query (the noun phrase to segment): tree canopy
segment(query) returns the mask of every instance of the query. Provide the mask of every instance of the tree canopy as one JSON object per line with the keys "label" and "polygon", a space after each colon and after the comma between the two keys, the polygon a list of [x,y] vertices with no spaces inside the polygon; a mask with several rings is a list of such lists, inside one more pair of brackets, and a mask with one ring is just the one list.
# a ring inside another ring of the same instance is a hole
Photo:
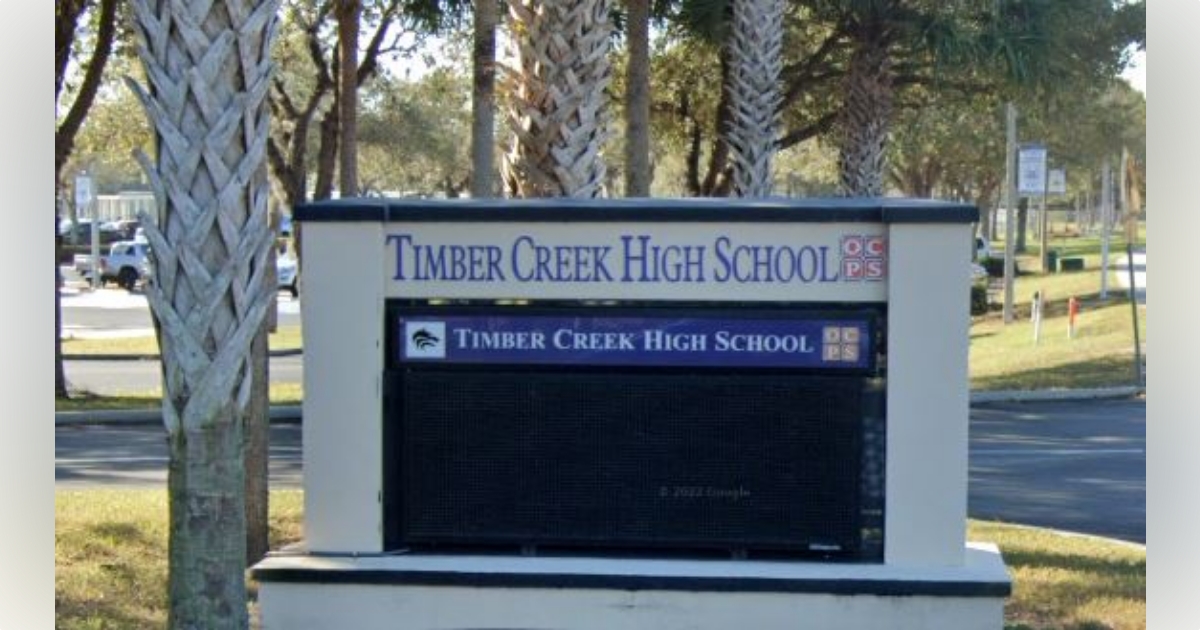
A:
{"label": "tree canopy", "polygon": [[[1069,167],[1071,188],[1085,188],[1084,174],[1099,161],[1096,155],[1128,148],[1137,163],[1144,164],[1144,97],[1115,78],[1129,60],[1129,51],[1145,47],[1145,3],[1104,0],[959,0],[948,4],[923,0],[794,0],[785,5],[775,192],[827,191],[846,104],[843,87],[855,48],[855,34],[873,23],[888,56],[892,99],[883,184],[888,194],[929,194],[994,200],[993,181],[1004,165],[995,143],[1003,137],[1001,103],[1013,100],[1022,110],[1022,132],[1044,137],[1053,155]],[[457,194],[470,176],[470,58],[469,4],[456,0],[364,0],[359,37],[359,183],[363,193]],[[721,49],[731,16],[729,0],[661,0],[650,5],[655,22],[649,58],[652,195],[726,195],[731,191],[731,155],[721,136],[730,107],[720,88],[729,70]],[[335,190],[340,127],[336,114],[338,62],[333,4],[308,0],[284,0],[274,57],[278,68],[271,93],[272,137],[268,158],[285,206]],[[132,101],[113,84],[120,72],[107,72],[98,85],[94,119],[80,124],[77,163],[90,165],[104,189],[138,181],[128,151],[149,141],[139,117],[124,115]],[[609,164],[606,194],[619,194],[624,164],[619,122],[602,150]],[[408,77],[394,71],[396,58],[443,55],[439,71]],[[624,101],[627,54],[618,46],[609,98]],[[78,71],[55,77],[66,97],[80,90],[82,75]],[[100,0],[93,1],[84,40],[96,42]],[[421,46],[433,34],[444,49],[431,52]],[[612,8],[615,25],[623,28],[625,6]],[[117,28],[113,48],[121,51],[128,33]],[[510,132],[502,127],[496,134],[500,145]],[[65,10],[85,1],[59,3]],[[63,54],[56,39],[56,65]]]}

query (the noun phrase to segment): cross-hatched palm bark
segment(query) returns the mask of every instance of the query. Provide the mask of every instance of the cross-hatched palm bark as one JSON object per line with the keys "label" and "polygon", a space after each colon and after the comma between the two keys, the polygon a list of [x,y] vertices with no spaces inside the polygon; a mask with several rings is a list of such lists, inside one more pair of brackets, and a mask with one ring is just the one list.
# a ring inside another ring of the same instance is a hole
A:
{"label": "cross-hatched palm bark", "polygon": [[893,108],[894,88],[887,29],[881,23],[861,27],[854,35],[854,46],[846,75],[843,82],[844,101],[837,131],[839,181],[842,194],[846,196],[882,196],[884,192],[885,148]]}
{"label": "cross-hatched palm bark", "polygon": [[730,69],[726,85],[730,107],[730,119],[725,131],[725,138],[730,150],[734,194],[743,197],[765,197],[771,194],[773,173],[772,166],[775,152],[781,95],[779,79],[782,66],[784,0],[732,0],[732,21],[727,49]]}
{"label": "cross-hatched palm bark", "polygon": [[515,137],[504,163],[504,177],[509,195],[519,197],[597,197],[602,193],[607,169],[600,151],[609,134],[608,87],[611,80],[609,2],[605,0],[508,0],[518,63],[505,77],[509,105],[508,123]]}
{"label": "cross-hatched palm bark", "polygon": [[271,67],[269,52],[276,21],[275,0],[184,1],[180,0],[133,0],[140,55],[149,83],[145,88],[131,81],[156,132],[156,156],[139,156],[156,195],[157,216],[141,216],[151,247],[155,274],[146,292],[161,332],[164,388],[163,415],[169,440],[169,625],[173,628],[245,628],[248,622],[245,601],[245,525],[242,417],[251,394],[250,345],[268,308],[274,289],[266,283],[271,236],[267,214],[268,186],[265,159],[268,125],[265,102]]}

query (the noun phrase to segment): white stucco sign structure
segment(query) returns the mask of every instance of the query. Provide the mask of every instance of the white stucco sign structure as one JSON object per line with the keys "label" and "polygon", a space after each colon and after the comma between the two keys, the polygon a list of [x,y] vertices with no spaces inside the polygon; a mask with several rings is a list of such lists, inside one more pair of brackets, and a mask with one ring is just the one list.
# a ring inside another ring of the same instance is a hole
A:
{"label": "white stucco sign structure", "polygon": [[305,552],[271,556],[254,568],[265,628],[633,628],[1000,628],[1010,581],[995,545],[966,541],[969,259],[974,206],[918,199],[412,201],[349,199],[297,207],[295,218],[304,223]]}

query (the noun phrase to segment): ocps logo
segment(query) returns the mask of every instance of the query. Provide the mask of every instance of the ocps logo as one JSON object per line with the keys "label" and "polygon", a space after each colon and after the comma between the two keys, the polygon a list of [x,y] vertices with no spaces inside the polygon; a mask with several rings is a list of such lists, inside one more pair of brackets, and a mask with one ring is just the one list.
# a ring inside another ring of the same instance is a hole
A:
{"label": "ocps logo", "polygon": [[880,281],[886,278],[886,266],[887,250],[886,237],[882,236],[860,235],[847,235],[842,238],[840,250],[841,256],[841,277],[843,281]]}

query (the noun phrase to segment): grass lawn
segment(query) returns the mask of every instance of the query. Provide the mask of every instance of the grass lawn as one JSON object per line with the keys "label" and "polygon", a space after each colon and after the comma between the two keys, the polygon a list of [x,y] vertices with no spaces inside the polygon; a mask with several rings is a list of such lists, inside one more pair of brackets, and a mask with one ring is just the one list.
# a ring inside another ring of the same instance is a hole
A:
{"label": "grass lawn", "polygon": [[1013,593],[1005,608],[1005,630],[1121,630],[1146,628],[1146,553],[1144,548],[1091,537],[1063,535],[1052,531],[999,524],[992,522],[970,521],[968,535],[971,540],[995,542],[999,547],[1013,579]]}
{"label": "grass lawn", "polygon": [[[1106,303],[1095,301],[1084,302],[1077,317],[1074,338],[1068,338],[1068,320],[1064,298],[1047,304],[1038,343],[1034,343],[1034,327],[1027,312],[1012,324],[1005,325],[1001,316],[991,315],[979,319],[971,326],[970,359],[970,381],[973,390],[1082,388],[1130,385],[1135,383],[1134,349],[1131,306],[1126,299],[1114,299]],[[1141,343],[1146,343],[1146,310],[1142,305],[1138,316]]]}
{"label": "grass lawn", "polygon": [[[157,355],[160,353],[156,337],[152,335],[100,339],[80,338],[65,338],[62,343],[63,353],[72,355],[109,354]],[[301,325],[278,326],[276,333],[269,334],[268,345],[271,351],[298,349],[302,347],[301,332]]]}
{"label": "grass lawn", "polygon": [[[55,546],[56,628],[69,629],[164,627],[166,615],[167,508],[165,490],[112,490],[56,491]],[[1014,581],[1014,592],[1005,609],[1005,625],[1010,630],[1139,630],[1145,628],[1146,555],[1144,549],[1093,538],[1064,536],[1052,532],[994,523],[970,521],[968,538],[998,543]],[[271,492],[271,547],[278,548],[302,538],[302,492],[287,490]]]}
{"label": "grass lawn", "polygon": [[[55,491],[55,578],[56,628],[63,630],[89,630],[105,628],[162,628],[166,626],[167,578],[167,502],[165,489],[116,490],[98,489],[78,491]],[[272,491],[270,500],[271,548],[277,548],[301,539],[302,492],[296,490]]]}
{"label": "grass lawn", "polygon": [[[986,315],[973,317],[971,329],[969,373],[972,390],[1081,388],[1135,385],[1135,360],[1132,310],[1127,291],[1116,283],[1114,273],[1107,278],[1108,299],[1100,300],[1101,278],[1097,237],[1071,239],[1053,247],[1070,255],[1096,256],[1096,263],[1088,262],[1084,271],[1048,274],[1030,273],[1019,275],[1014,284],[1015,322],[1005,325],[998,305]],[[1035,345],[1033,323],[1029,320],[1034,293],[1040,293],[1044,299],[1044,313],[1039,340]],[[1068,299],[1076,297],[1081,305],[1074,339],[1068,339]],[[1138,309],[1139,336],[1144,353],[1147,339],[1147,311],[1143,304]],[[1018,257],[1020,269],[1038,269],[1036,257]]]}
{"label": "grass lawn", "polygon": [[[160,408],[162,401],[161,389],[147,391],[121,392],[115,395],[96,395],[84,392],[80,393],[73,393],[70,399],[55,399],[56,412],[68,411],[101,410],[144,409]],[[271,405],[300,405],[303,398],[303,388],[301,383],[270,383],[268,394]]]}

